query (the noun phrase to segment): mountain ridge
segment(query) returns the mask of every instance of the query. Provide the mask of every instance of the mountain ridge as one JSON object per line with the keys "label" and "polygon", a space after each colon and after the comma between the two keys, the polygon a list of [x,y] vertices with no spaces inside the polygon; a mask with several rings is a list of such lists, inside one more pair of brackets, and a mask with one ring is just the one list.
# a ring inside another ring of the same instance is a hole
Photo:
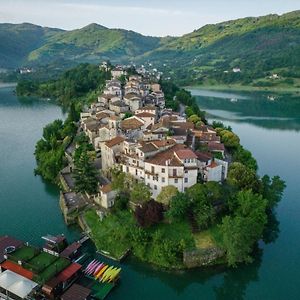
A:
{"label": "mountain ridge", "polygon": [[[134,62],[141,63],[150,62],[161,69],[167,74],[174,75],[178,80],[195,81],[202,81],[212,77],[222,81],[232,78],[238,77],[238,74],[228,76],[224,78],[224,73],[236,67],[242,69],[241,79],[246,83],[256,77],[263,77],[269,72],[278,70],[288,72],[289,67],[294,77],[300,75],[300,10],[280,15],[274,14],[258,17],[249,17],[212,24],[208,24],[180,37],[158,37],[148,36],[129,30],[115,28],[111,29],[99,24],[92,23],[79,29],[67,30],[44,27],[28,23],[16,24],[0,23],[0,40],[4,41],[0,47],[0,67],[9,68],[50,64],[58,60],[61,65],[70,62],[74,64],[83,62],[98,63],[102,60],[110,60],[114,63]],[[214,74],[216,69],[219,74]]]}

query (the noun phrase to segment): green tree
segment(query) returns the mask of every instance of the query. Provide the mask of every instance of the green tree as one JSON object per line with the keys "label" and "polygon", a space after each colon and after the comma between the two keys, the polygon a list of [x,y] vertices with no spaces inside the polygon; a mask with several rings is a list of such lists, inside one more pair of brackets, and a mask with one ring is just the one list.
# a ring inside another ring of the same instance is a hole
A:
{"label": "green tree", "polygon": [[130,196],[130,200],[134,202],[135,203],[141,203],[149,201],[151,197],[151,193],[149,187],[142,182],[136,182],[138,183],[134,183],[131,189]]}
{"label": "green tree", "polygon": [[254,245],[261,237],[267,220],[267,216],[266,212],[267,202],[261,195],[255,194],[249,190],[247,191],[240,191],[237,195],[237,208],[232,216],[227,216],[223,218],[221,228],[223,235],[223,241],[226,251],[228,264],[234,267],[237,263],[244,262],[252,262],[251,253]]}
{"label": "green tree", "polygon": [[243,148],[243,146],[239,145],[236,149],[233,154],[233,159],[235,162],[239,162],[243,164],[250,169],[257,171],[258,165],[257,167],[257,163],[255,159],[252,155],[251,152]]}
{"label": "green tree", "polygon": [[230,166],[228,174],[228,182],[239,190],[243,189],[248,190],[246,189],[251,189],[257,193],[260,189],[260,182],[256,173],[254,170],[248,168],[244,165],[238,162],[235,162]]}
{"label": "green tree", "polygon": [[224,143],[225,147],[230,148],[228,149],[233,149],[237,148],[240,144],[240,140],[238,136],[232,132],[228,130],[224,129],[219,129],[217,130],[216,130],[218,134],[221,138],[222,143]]}
{"label": "green tree", "polygon": [[159,195],[158,195],[156,200],[161,203],[165,205],[165,206],[169,206],[170,202],[173,197],[177,195],[178,191],[178,190],[175,186],[171,185],[163,187],[162,188],[162,189]]}
{"label": "green tree", "polygon": [[191,204],[190,199],[189,199],[187,194],[183,193],[177,193],[172,199],[170,204],[170,208],[168,212],[168,215],[172,220],[177,221],[184,219],[187,215],[187,213],[189,209]]}
{"label": "green tree", "polygon": [[93,164],[91,159],[87,151],[83,151],[79,159],[75,164],[74,172],[73,176],[75,181],[75,190],[78,192],[82,192],[82,193],[86,192],[90,194],[94,194],[97,193],[98,187],[98,179],[97,177],[98,173],[94,165]]}

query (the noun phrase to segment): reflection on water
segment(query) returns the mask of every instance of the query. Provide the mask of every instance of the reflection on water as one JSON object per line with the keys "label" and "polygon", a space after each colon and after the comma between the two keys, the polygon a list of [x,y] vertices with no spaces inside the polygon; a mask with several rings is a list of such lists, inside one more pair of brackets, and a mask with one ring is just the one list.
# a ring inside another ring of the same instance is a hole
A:
{"label": "reflection on water", "polygon": [[297,131],[300,130],[300,97],[287,94],[273,94],[272,99],[276,99],[271,101],[269,94],[261,92],[251,93],[228,93],[198,90],[191,90],[195,96],[201,108],[207,111],[209,117],[210,117],[222,120],[233,120],[239,123],[249,123],[258,126],[272,129],[275,128],[284,130],[288,130],[292,129]]}

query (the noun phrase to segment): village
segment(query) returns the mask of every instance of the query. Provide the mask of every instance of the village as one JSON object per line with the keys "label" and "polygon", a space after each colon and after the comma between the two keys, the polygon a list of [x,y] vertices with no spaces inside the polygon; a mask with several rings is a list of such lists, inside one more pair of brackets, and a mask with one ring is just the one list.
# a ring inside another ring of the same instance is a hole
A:
{"label": "village", "polygon": [[[118,66],[111,70],[112,79],[107,81],[102,94],[98,96],[97,102],[93,103],[80,113],[80,131],[86,135],[96,151],[95,165],[99,171],[99,189],[97,195],[79,195],[74,192],[74,181],[72,177],[73,161],[72,157],[76,147],[73,143],[65,150],[70,165],[61,172],[61,182],[65,191],[61,193],[61,206],[67,222],[72,223],[75,210],[79,211],[87,206],[96,205],[100,212],[105,212],[114,206],[116,191],[112,189],[109,173],[112,168],[118,168],[125,173],[134,177],[137,181],[142,182],[150,189],[152,198],[156,199],[164,187],[175,186],[180,193],[199,182],[207,182],[212,181],[221,183],[226,179],[228,170],[225,148],[216,132],[212,127],[197,120],[197,124],[193,123],[193,118],[187,118],[182,104],[179,112],[166,108],[164,94],[159,83],[160,74],[157,70],[148,71],[143,67],[136,69],[136,75],[127,75],[126,67]],[[103,63],[99,68],[107,68],[107,64]],[[120,78],[126,78],[125,83],[121,83]]]}

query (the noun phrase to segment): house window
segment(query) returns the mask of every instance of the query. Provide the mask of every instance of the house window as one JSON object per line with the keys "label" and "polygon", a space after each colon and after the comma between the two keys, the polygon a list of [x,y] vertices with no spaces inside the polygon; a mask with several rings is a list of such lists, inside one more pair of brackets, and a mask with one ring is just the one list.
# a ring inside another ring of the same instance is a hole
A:
{"label": "house window", "polygon": [[178,179],[177,178],[173,181],[176,183],[178,183]]}
{"label": "house window", "polygon": [[150,179],[150,175],[148,173],[147,178]]}
{"label": "house window", "polygon": [[162,182],[165,182],[165,178],[163,176],[162,178]]}
{"label": "house window", "polygon": [[185,170],[185,174],[189,173],[188,172],[188,170]]}
{"label": "house window", "polygon": [[155,184],[154,186],[154,190],[157,190],[157,186]]}
{"label": "house window", "polygon": [[184,178],[184,182],[187,183],[188,182],[188,178]]}
{"label": "house window", "polygon": [[152,171],[150,172],[155,173],[155,169],[152,165],[151,170]]}
{"label": "house window", "polygon": [[129,167],[127,165],[126,170],[126,172],[129,173]]}
{"label": "house window", "polygon": [[138,174],[138,172],[136,168],[135,172],[137,176]]}
{"label": "house window", "polygon": [[162,173],[165,173],[165,168],[162,168]]}
{"label": "house window", "polygon": [[173,176],[176,177],[177,175],[177,169],[173,169]]}

